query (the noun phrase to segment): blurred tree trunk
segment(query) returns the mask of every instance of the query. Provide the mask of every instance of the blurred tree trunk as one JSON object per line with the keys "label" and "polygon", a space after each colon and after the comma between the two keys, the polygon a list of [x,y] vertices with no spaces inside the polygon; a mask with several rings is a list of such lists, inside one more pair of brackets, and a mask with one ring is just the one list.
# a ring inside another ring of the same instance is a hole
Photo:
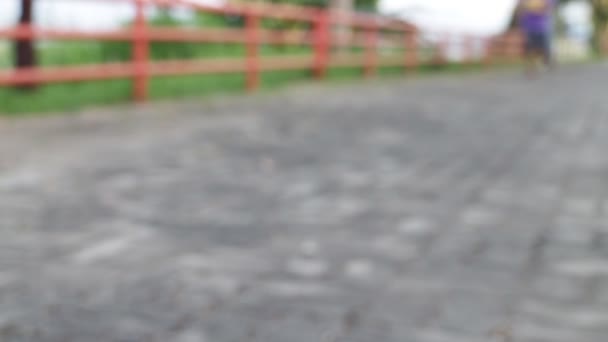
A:
{"label": "blurred tree trunk", "polygon": [[594,26],[593,41],[594,47],[598,53],[605,55],[608,51],[606,51],[607,46],[606,46],[608,38],[608,0],[592,0],[591,3],[593,11],[592,18]]}
{"label": "blurred tree trunk", "polygon": [[[15,43],[15,68],[27,68],[36,66],[36,58],[34,42],[32,39],[26,38],[18,38]],[[21,0],[21,10],[19,20],[19,25],[30,25],[33,21],[33,4],[34,0]],[[35,85],[33,84],[28,84],[17,87],[21,89],[33,89]]]}
{"label": "blurred tree trunk", "polygon": [[[592,44],[596,52],[602,52],[602,47],[603,43],[605,44],[606,35],[608,34],[608,0],[587,0],[591,8],[592,12],[593,33],[592,40]],[[566,4],[572,2],[574,0],[559,0],[559,4]]]}

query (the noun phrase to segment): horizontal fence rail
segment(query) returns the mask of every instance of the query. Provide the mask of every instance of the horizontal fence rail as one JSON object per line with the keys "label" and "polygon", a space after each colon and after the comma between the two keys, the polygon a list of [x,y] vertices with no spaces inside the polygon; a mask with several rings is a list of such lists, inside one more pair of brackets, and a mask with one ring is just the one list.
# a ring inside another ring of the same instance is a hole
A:
{"label": "horizontal fence rail", "polygon": [[[521,54],[522,39],[517,33],[494,37],[423,32],[409,23],[392,18],[368,14],[339,12],[287,5],[270,4],[209,6],[185,0],[96,0],[104,2],[129,2],[135,7],[135,15],[129,27],[108,31],[88,31],[53,29],[30,25],[0,29],[0,40],[67,41],[100,41],[129,43],[131,47],[131,61],[96,64],[25,68],[0,70],[0,86],[10,86],[132,78],[134,99],[141,102],[147,98],[150,77],[203,74],[244,73],[246,90],[255,90],[259,85],[260,73],[268,71],[299,70],[310,70],[316,79],[322,79],[330,68],[347,67],[361,68],[364,76],[373,76],[380,67],[400,66],[412,71],[423,63],[441,65],[449,62],[489,64],[518,58]],[[244,20],[241,28],[158,27],[150,24],[145,12],[152,6],[162,8],[182,7],[203,13],[235,16]],[[215,58],[164,60],[153,60],[150,56],[150,44],[158,42],[238,44],[244,46],[244,55],[236,58]],[[299,46],[310,47],[311,53],[304,55],[264,56],[259,49],[264,45]],[[268,19],[301,24],[297,29],[265,29],[261,22]],[[389,50],[399,52],[385,54]]]}

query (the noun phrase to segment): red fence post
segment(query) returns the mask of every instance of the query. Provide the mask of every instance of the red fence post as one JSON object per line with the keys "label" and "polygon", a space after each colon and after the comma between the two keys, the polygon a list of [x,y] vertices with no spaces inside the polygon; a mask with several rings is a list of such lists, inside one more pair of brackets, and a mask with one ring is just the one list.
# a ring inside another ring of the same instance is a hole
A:
{"label": "red fence post", "polygon": [[495,43],[495,39],[491,38],[488,38],[483,41],[485,51],[484,60],[484,65],[486,66],[490,66],[493,62],[494,56],[494,52],[495,46],[494,48]]}
{"label": "red fence post", "polygon": [[506,44],[508,40],[504,36],[497,39],[498,50],[497,55],[497,62],[500,64],[504,64],[505,62],[506,57],[508,57],[507,50],[508,44]]}
{"label": "red fence post", "polygon": [[418,66],[418,50],[417,37],[418,33],[414,30],[406,29],[405,34],[405,70],[414,69]]}
{"label": "red fence post", "polygon": [[514,35],[509,37],[509,61],[510,63],[518,60],[519,56],[519,48],[518,39],[516,35]]}
{"label": "red fence post", "polygon": [[149,46],[148,42],[145,12],[145,0],[135,0],[136,11],[133,34],[133,43],[132,47],[133,55],[134,72],[133,87],[134,99],[139,102],[146,101],[148,90],[148,78]]}
{"label": "red fence post", "polygon": [[377,65],[377,55],[378,41],[379,27],[374,23],[367,27],[366,38],[366,53],[364,71],[364,76],[367,77],[373,76],[375,74]]}
{"label": "red fence post", "polygon": [[255,12],[249,11],[246,15],[246,35],[247,39],[246,54],[246,89],[249,91],[255,91],[259,86],[260,79],[259,74],[259,37],[258,32],[260,19]]}
{"label": "red fence post", "polygon": [[315,56],[313,70],[315,78],[320,79],[324,78],[326,74],[329,61],[330,41],[330,28],[331,24],[330,19],[330,15],[328,10],[321,10],[315,23],[314,32],[314,42]]}
{"label": "red fence post", "polygon": [[606,30],[600,34],[597,39],[599,40],[598,44],[600,57],[604,58],[608,57],[608,31]]}
{"label": "red fence post", "polygon": [[473,36],[467,35],[463,38],[464,40],[464,56],[463,60],[465,64],[471,64],[475,63],[475,48],[474,43],[475,41]]}
{"label": "red fence post", "polygon": [[443,65],[448,63],[449,59],[449,50],[451,47],[452,39],[452,35],[445,31],[440,39],[438,50],[438,55],[437,64],[439,65]]}
{"label": "red fence post", "polygon": [[521,33],[517,33],[515,37],[515,41],[516,47],[515,46],[516,54],[516,58],[518,62],[523,61],[525,52],[524,43],[525,41],[523,36]]}
{"label": "red fence post", "polygon": [[513,48],[512,50],[513,44],[512,45],[513,39],[511,35],[508,35],[502,39],[502,46],[503,46],[502,50],[501,63],[505,64],[508,63],[512,62],[513,52]]}

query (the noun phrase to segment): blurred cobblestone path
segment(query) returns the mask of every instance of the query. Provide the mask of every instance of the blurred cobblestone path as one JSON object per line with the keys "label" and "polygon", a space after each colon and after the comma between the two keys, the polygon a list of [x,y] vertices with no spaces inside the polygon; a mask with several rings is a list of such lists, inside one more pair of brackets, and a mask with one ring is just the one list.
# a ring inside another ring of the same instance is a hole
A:
{"label": "blurred cobblestone path", "polygon": [[0,341],[243,342],[520,342],[604,342],[608,333],[608,69],[606,65],[570,67],[529,83],[519,75],[507,73],[342,85],[301,86],[273,95],[199,103],[158,104],[108,113],[91,111],[77,116],[30,119],[0,122]]}

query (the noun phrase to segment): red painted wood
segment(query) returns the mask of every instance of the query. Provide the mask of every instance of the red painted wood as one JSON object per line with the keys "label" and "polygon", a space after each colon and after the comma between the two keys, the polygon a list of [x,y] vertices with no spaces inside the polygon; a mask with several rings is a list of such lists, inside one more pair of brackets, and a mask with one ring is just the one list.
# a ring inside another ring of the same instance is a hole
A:
{"label": "red painted wood", "polygon": [[405,70],[411,70],[417,68],[419,63],[418,52],[418,36],[417,31],[409,30],[405,32]]}
{"label": "red painted wood", "polygon": [[376,72],[377,64],[378,44],[379,28],[376,24],[371,24],[367,27],[366,36],[366,55],[364,69],[364,76],[367,77],[373,76]]}
{"label": "red painted wood", "polygon": [[[20,26],[0,30],[0,39],[124,41],[132,43],[132,62],[121,63],[45,68],[27,68],[16,70],[0,71],[0,86],[19,85],[34,83],[50,83],[129,78],[133,79],[133,96],[138,102],[146,99],[150,77],[157,76],[224,73],[246,73],[246,89],[253,90],[259,86],[260,72],[274,70],[301,70],[312,69],[316,78],[324,78],[329,67],[363,67],[365,76],[373,75],[379,65],[404,65],[408,68],[413,68],[420,64],[417,53],[419,34],[415,27],[403,21],[369,14],[353,13],[348,16],[337,16],[337,20],[342,17],[349,17],[348,25],[362,32],[362,36],[356,35],[349,42],[332,41],[332,25],[337,23],[326,11],[290,5],[260,4],[227,5],[218,7],[200,4],[191,0],[95,0],[109,2],[126,2],[136,6],[136,15],[133,28],[91,32]],[[246,24],[244,29],[212,28],[199,29],[193,28],[151,27],[146,24],[145,10],[150,4],[166,7],[184,6],[201,12],[242,16],[246,18]],[[245,58],[157,61],[150,61],[149,44],[154,41],[204,43],[226,43],[245,44],[246,52]],[[380,32],[405,34],[404,42],[406,49],[405,56],[379,58],[378,49]],[[307,56],[292,56],[260,57],[259,44],[283,44],[313,46],[314,54]],[[262,29],[260,23],[264,17],[312,24],[312,32],[305,30],[285,31]],[[363,47],[365,52],[357,54],[350,53],[332,56],[331,48],[339,44],[344,47]],[[501,47],[494,43],[490,44],[486,60],[490,61],[494,54],[500,50],[507,54],[509,50],[506,46],[520,43],[511,41]]]}
{"label": "red painted wood", "polygon": [[463,44],[463,48],[464,54],[463,61],[466,63],[473,63],[475,60],[475,40],[474,36],[466,35],[462,37],[464,41]]}
{"label": "red painted wood", "polygon": [[452,42],[452,34],[447,32],[446,32],[442,34],[442,35],[438,50],[439,54],[438,56],[437,63],[441,65],[446,64],[448,60],[448,56],[450,45]]}
{"label": "red painted wood", "polygon": [[19,85],[35,83],[55,83],[88,81],[116,79],[133,77],[135,75],[133,63],[114,63],[112,64],[78,66],[43,68],[32,68],[4,71],[0,72],[0,86]]}
{"label": "red painted wood", "polygon": [[259,87],[259,46],[258,39],[259,17],[253,12],[246,15],[246,35],[247,39],[246,54],[246,87],[248,91],[253,91]]}
{"label": "red painted wood", "polygon": [[485,51],[484,60],[484,64],[485,66],[489,66],[493,64],[494,62],[495,52],[495,48],[496,40],[491,38],[489,39],[484,40]]}
{"label": "red painted wood", "polygon": [[132,45],[133,55],[133,61],[135,68],[133,83],[133,89],[134,99],[139,102],[145,101],[147,97],[148,79],[149,46],[148,42],[145,13],[146,5],[145,0],[135,0],[136,9],[136,13],[134,25],[134,37]]}
{"label": "red painted wood", "polygon": [[[0,71],[0,86],[17,85],[33,83],[43,84],[47,83],[92,81],[130,78],[135,76],[135,63],[109,63],[101,65],[91,65],[59,67],[32,68],[16,70]],[[242,73],[247,72],[247,67],[241,58],[208,58],[196,60],[173,60],[150,63],[147,68],[149,76],[169,76],[203,74],[213,74]],[[312,56],[279,56],[260,58],[258,71],[299,70],[312,69],[314,62]]]}
{"label": "red painted wood", "polygon": [[14,39],[16,38],[41,40],[39,39],[56,40],[77,40],[122,41],[128,41],[132,39],[133,33],[129,30],[104,31],[90,32],[71,30],[43,29],[44,28],[32,28],[25,26],[17,26],[13,28],[0,29],[0,39]]}
{"label": "red painted wood", "polygon": [[[37,28],[31,29],[27,27],[17,27],[13,28],[0,29],[0,39],[31,38],[37,40],[88,41],[92,40],[103,41],[132,41],[135,35],[134,30],[124,30],[89,32],[85,31],[73,31]],[[183,42],[236,43],[247,43],[246,31],[241,29],[219,29],[207,28],[203,29],[183,28],[163,28],[147,27],[147,37],[149,41]],[[292,45],[314,45],[306,30],[291,30],[290,32],[258,29],[258,43]]]}
{"label": "red painted wood", "polygon": [[314,75],[317,79],[321,79],[326,76],[327,66],[329,61],[329,57],[331,45],[330,38],[331,33],[330,30],[330,25],[331,25],[329,12],[325,11],[320,11],[314,29],[315,40],[314,45],[315,50],[314,71]]}

